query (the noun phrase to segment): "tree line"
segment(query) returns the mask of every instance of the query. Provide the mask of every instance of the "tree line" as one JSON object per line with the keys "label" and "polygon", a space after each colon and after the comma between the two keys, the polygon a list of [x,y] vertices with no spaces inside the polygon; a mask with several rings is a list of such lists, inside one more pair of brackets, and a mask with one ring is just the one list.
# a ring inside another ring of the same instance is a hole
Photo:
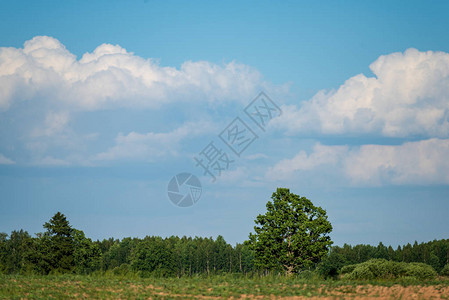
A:
{"label": "tree line", "polygon": [[[156,236],[148,236],[144,238],[124,238],[120,240],[112,238],[94,241],[84,235],[83,231],[72,228],[64,215],[58,212],[50,221],[44,224],[46,232],[37,234],[33,237],[24,230],[14,231],[9,235],[0,232],[0,272],[6,274],[36,274],[65,273],[90,274],[96,272],[107,272],[123,275],[132,272],[144,276],[189,276],[197,274],[252,273],[260,270],[255,263],[255,252],[248,242],[233,246],[226,242],[221,235],[216,238],[188,237],[181,237],[174,236],[163,238]],[[438,273],[449,261],[449,239],[417,244],[417,242],[394,249],[381,243],[377,246],[365,245],[352,245],[333,246],[323,260],[307,266],[307,270],[317,269],[324,275],[334,275],[345,265],[358,264],[374,258],[380,258],[401,262],[421,262],[431,265]]]}
{"label": "tree line", "polygon": [[8,274],[19,273],[33,273],[37,274],[66,273],[89,274],[97,272],[107,272],[124,275],[130,273],[146,276],[191,276],[197,274],[246,273],[283,273],[289,275],[307,270],[315,270],[327,277],[338,275],[344,266],[362,263],[371,259],[384,259],[400,262],[421,262],[429,265],[439,272],[449,263],[449,240],[442,240],[404,246],[394,249],[381,243],[377,246],[364,245],[333,247],[329,234],[333,230],[325,210],[316,206],[308,199],[292,193],[286,188],[278,188],[266,205],[267,213],[258,215],[255,221],[254,233],[249,233],[249,239],[242,244],[230,245],[220,235],[216,239],[197,237],[168,237],[148,236],[141,238],[108,239],[93,241],[85,236],[84,232],[73,228],[63,214],[59,212],[42,226],[47,230],[33,237],[23,230],[13,232],[9,235],[0,232],[0,272]]}
{"label": "tree line", "polygon": [[238,244],[233,247],[220,236],[215,239],[198,237],[193,238],[172,236],[167,238],[163,238],[156,236],[147,236],[143,238],[125,238],[121,240],[112,238],[94,241],[86,237],[83,231],[72,228],[64,215],[59,212],[49,221],[43,225],[47,232],[36,234],[35,238],[25,231],[13,231],[9,236],[5,233],[0,233],[0,272],[5,274],[24,273],[42,274],[57,273],[65,273],[90,274],[94,272],[112,272],[116,274],[125,274],[129,272],[135,272],[142,276],[179,276],[199,274],[218,274],[226,272],[239,272],[246,273],[254,271],[253,254],[248,245]]}

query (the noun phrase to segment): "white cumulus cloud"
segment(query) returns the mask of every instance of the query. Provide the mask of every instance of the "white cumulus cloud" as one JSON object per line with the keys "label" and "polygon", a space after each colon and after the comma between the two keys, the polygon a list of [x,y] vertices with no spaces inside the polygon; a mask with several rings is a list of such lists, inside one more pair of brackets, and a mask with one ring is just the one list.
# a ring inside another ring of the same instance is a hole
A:
{"label": "white cumulus cloud", "polygon": [[397,184],[449,184],[449,162],[447,158],[449,157],[449,139],[431,139],[414,142],[408,142],[398,146],[384,145],[363,145],[349,151],[344,159],[344,170],[346,175],[354,184],[373,184],[377,185],[386,183]]}
{"label": "white cumulus cloud", "polygon": [[322,165],[328,165],[335,166],[346,154],[348,150],[348,146],[328,146],[317,143],[314,147],[312,153],[308,154],[304,151],[301,151],[291,159],[284,159],[280,161],[273,167],[268,170],[267,175],[268,179],[274,179],[278,180],[292,178],[295,172],[313,170]]}
{"label": "white cumulus cloud", "polygon": [[291,105],[283,107],[283,117],[273,121],[275,125],[288,130],[292,134],[311,131],[316,133],[329,134],[361,134],[366,133],[394,137],[420,136],[445,138],[449,136],[449,53],[431,51],[421,52],[415,49],[409,49],[403,53],[397,53],[381,56],[369,66],[376,77],[368,77],[362,74],[357,75],[349,79],[335,91],[326,92],[322,91],[315,95],[311,100],[303,102],[300,106]]}
{"label": "white cumulus cloud", "polygon": [[[234,102],[245,104],[263,89],[274,93],[287,91],[288,86],[275,86],[263,80],[262,74],[250,66],[234,62],[218,64],[206,61],[185,61],[180,67],[162,66],[155,59],[137,56],[118,45],[103,44],[79,57],[72,53],[57,39],[47,36],[37,36],[24,43],[23,47],[0,47],[0,117],[8,127],[4,126],[2,133],[9,136],[8,141],[0,145],[0,151],[16,150],[19,155],[14,159],[20,164],[51,165],[67,165],[89,164],[101,161],[111,161],[116,159],[149,160],[171,154],[176,155],[180,141],[190,134],[195,134],[196,130],[186,125],[171,132],[153,132],[141,133],[129,129],[131,124],[142,125],[142,120],[123,117],[127,114],[131,115],[160,112],[162,117],[157,122],[172,117],[172,108],[180,112],[178,121],[189,124],[193,122],[204,129],[214,128],[211,124],[201,124],[201,113],[228,102],[232,106]],[[124,134],[114,127],[112,135],[107,133],[104,125],[94,126],[103,119],[122,121],[127,127]],[[13,162],[1,156],[0,162],[4,164]],[[116,136],[115,141],[107,141],[105,137]],[[115,115],[120,117],[108,118],[104,116]],[[95,121],[96,116],[100,116],[99,121]]]}
{"label": "white cumulus cloud", "polygon": [[301,151],[293,158],[280,161],[267,171],[266,178],[273,180],[282,180],[295,178],[298,174],[319,170],[320,174],[317,178],[331,172],[336,176],[343,176],[350,184],[374,186],[389,184],[397,185],[412,184],[449,184],[449,140],[433,138],[430,139],[412,142],[407,142],[401,145],[379,145],[343,146],[329,146],[316,144],[311,153],[307,154],[305,151]]}
{"label": "white cumulus cloud", "polygon": [[156,107],[166,103],[179,102],[206,101],[214,102],[227,101],[249,101],[260,89],[269,87],[268,83],[264,82],[260,73],[249,66],[233,62],[221,65],[205,61],[187,61],[178,68],[161,66],[153,60],[140,57],[117,45],[105,44],[100,45],[91,53],[86,53],[79,59],[55,38],[44,36],[37,36],[25,42],[23,48],[0,47],[0,110],[7,110],[14,102],[35,99],[44,99],[76,109],[93,110],[109,107]]}

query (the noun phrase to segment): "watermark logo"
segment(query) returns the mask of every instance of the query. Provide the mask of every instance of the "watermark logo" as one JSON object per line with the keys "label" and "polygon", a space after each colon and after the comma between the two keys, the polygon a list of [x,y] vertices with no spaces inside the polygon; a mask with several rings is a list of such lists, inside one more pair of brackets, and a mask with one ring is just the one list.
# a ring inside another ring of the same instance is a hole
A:
{"label": "watermark logo", "polygon": [[[270,120],[281,115],[283,111],[262,91],[258,96],[245,107],[243,111],[245,114],[235,117],[220,133],[217,139],[211,141],[196,155],[193,158],[196,167],[202,170],[203,175],[211,178],[211,182],[215,182],[217,178],[221,176],[222,172],[228,170],[235,161],[254,142],[260,137],[254,132],[258,129],[265,132]],[[181,173],[172,178],[168,186],[168,195],[171,201],[176,205],[181,207],[185,207],[193,205],[199,200],[202,191],[201,184],[197,177],[189,173]],[[184,188],[184,192],[180,191],[184,184],[189,188]]]}
{"label": "watermark logo", "polygon": [[239,157],[258,137],[250,127],[242,120],[238,116],[219,134],[220,139]]}
{"label": "watermark logo", "polygon": [[189,173],[180,173],[173,177],[172,178],[169,183],[167,189],[168,196],[172,203],[180,207],[188,207],[194,204],[200,199],[202,191],[202,187],[200,182],[198,178],[194,175]]}
{"label": "watermark logo", "polygon": [[228,154],[221,149],[216,147],[212,141],[198,154],[199,158],[195,156],[194,159],[196,162],[196,166],[202,168],[204,172],[203,175],[207,175],[211,177],[213,183],[217,179],[215,175],[220,176],[223,170],[228,170],[231,163],[235,162],[229,158]]}
{"label": "watermark logo", "polygon": [[252,119],[252,120],[260,129],[264,131],[270,120],[281,115],[283,111],[263,92],[261,92],[244,110],[247,116]]}

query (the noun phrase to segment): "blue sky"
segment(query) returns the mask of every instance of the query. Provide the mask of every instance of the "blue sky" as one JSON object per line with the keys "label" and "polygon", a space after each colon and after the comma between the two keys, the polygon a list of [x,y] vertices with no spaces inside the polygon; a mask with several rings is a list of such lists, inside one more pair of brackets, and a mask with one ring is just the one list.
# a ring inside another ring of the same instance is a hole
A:
{"label": "blue sky", "polygon": [[[262,212],[275,187],[287,187],[326,209],[334,228],[332,237],[336,244],[378,243],[393,244],[447,238],[449,202],[449,78],[448,2],[439,1],[314,2],[234,1],[219,2],[203,1],[97,1],[93,3],[69,1],[2,1],[0,7],[0,228],[4,232],[22,228],[32,233],[43,231],[42,226],[58,209],[67,215],[72,224],[94,239],[152,235],[224,236],[230,243],[243,242],[252,229],[255,216]],[[220,143],[218,135],[237,115],[250,124],[242,110],[263,90],[282,110],[283,114],[271,121],[265,132],[253,128],[259,138],[212,184],[192,160],[211,140]],[[201,199],[192,207],[178,208],[169,201],[166,190],[169,179],[179,172],[191,172],[200,177],[203,187]]]}

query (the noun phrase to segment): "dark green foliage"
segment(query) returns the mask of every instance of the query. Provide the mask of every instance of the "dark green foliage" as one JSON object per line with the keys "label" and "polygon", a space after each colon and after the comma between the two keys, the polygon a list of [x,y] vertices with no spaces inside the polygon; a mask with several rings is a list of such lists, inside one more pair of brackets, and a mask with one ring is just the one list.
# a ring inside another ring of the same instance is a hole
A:
{"label": "dark green foliage", "polygon": [[[138,239],[124,238],[122,241],[110,239],[109,240],[105,240],[101,243],[97,243],[99,248],[101,249],[101,244],[106,245],[103,249],[104,249],[103,253],[102,266],[103,270],[113,269],[122,265],[123,264],[130,264],[131,262],[130,257],[132,252],[135,248],[138,242]],[[112,241],[112,243],[108,242]]]}
{"label": "dark green foliage", "polygon": [[33,250],[35,247],[33,239],[26,231],[21,230],[19,231],[13,231],[8,240],[6,234],[1,234],[0,259],[0,270],[4,273],[8,274],[17,273],[25,273],[31,271],[33,267],[32,264],[33,254]]}
{"label": "dark green foliage", "polygon": [[[378,279],[391,279],[401,277],[413,277],[419,279],[431,279],[435,277],[437,273],[431,266],[423,263],[410,263],[390,261],[383,259],[371,259],[371,260],[352,266],[353,270],[344,277],[346,278],[356,280],[363,279],[361,280]],[[349,271],[347,268],[345,272]]]}
{"label": "dark green foliage", "polygon": [[440,275],[445,276],[449,276],[449,264],[446,264],[443,268],[440,273]]}
{"label": "dark green foliage", "polygon": [[100,248],[98,244],[94,244],[90,238],[86,238],[83,232],[79,230],[73,229],[74,237],[74,254],[75,268],[75,272],[79,274],[88,274],[94,271],[99,269],[101,264],[101,253]]}
{"label": "dark green foliage", "polygon": [[35,271],[40,274],[49,274],[53,269],[53,265],[51,251],[52,251],[51,246],[51,241],[49,235],[39,233],[37,239],[35,239],[36,247],[36,254],[33,261],[35,265]]}
{"label": "dark green foliage", "polygon": [[325,277],[332,277],[334,278],[338,276],[340,272],[340,270],[346,263],[346,259],[342,254],[338,253],[335,252],[331,250],[329,255],[318,265],[318,269],[319,273]]}
{"label": "dark green foliage", "polygon": [[7,273],[6,270],[7,269],[6,265],[9,258],[9,256],[7,252],[6,247],[8,240],[8,235],[5,233],[0,233],[0,274],[4,274]]}
{"label": "dark green foliage", "polygon": [[266,270],[285,271],[287,274],[296,273],[303,269],[312,267],[328,254],[329,247],[332,243],[329,236],[332,229],[330,222],[327,219],[326,211],[320,207],[316,207],[309,199],[290,193],[289,189],[283,188],[278,188],[276,192],[272,195],[273,202],[269,201],[266,206],[267,212],[263,215],[259,215],[255,221],[256,225],[254,228],[256,234],[250,234],[250,239],[252,248],[255,252],[255,264],[259,269]]}
{"label": "dark green foliage", "polygon": [[65,216],[59,212],[57,212],[50,221],[45,223],[43,227],[47,229],[45,235],[49,237],[48,241],[49,245],[46,249],[45,260],[49,262],[53,270],[57,272],[68,272],[73,270],[75,266],[74,254],[75,248],[74,232]]}
{"label": "dark green foliage", "polygon": [[[438,256],[436,256],[432,251],[428,257],[428,259],[426,259],[426,263],[433,267],[436,270],[440,270],[442,269],[441,266]],[[417,260],[420,261],[424,261],[423,259],[421,260]]]}
{"label": "dark green foliage", "polygon": [[168,243],[165,243],[163,239],[159,237],[146,237],[138,244],[133,254],[131,261],[131,268],[143,275],[141,276],[147,277],[153,275],[165,277],[170,276],[175,274],[175,266],[173,258],[173,250]]}

